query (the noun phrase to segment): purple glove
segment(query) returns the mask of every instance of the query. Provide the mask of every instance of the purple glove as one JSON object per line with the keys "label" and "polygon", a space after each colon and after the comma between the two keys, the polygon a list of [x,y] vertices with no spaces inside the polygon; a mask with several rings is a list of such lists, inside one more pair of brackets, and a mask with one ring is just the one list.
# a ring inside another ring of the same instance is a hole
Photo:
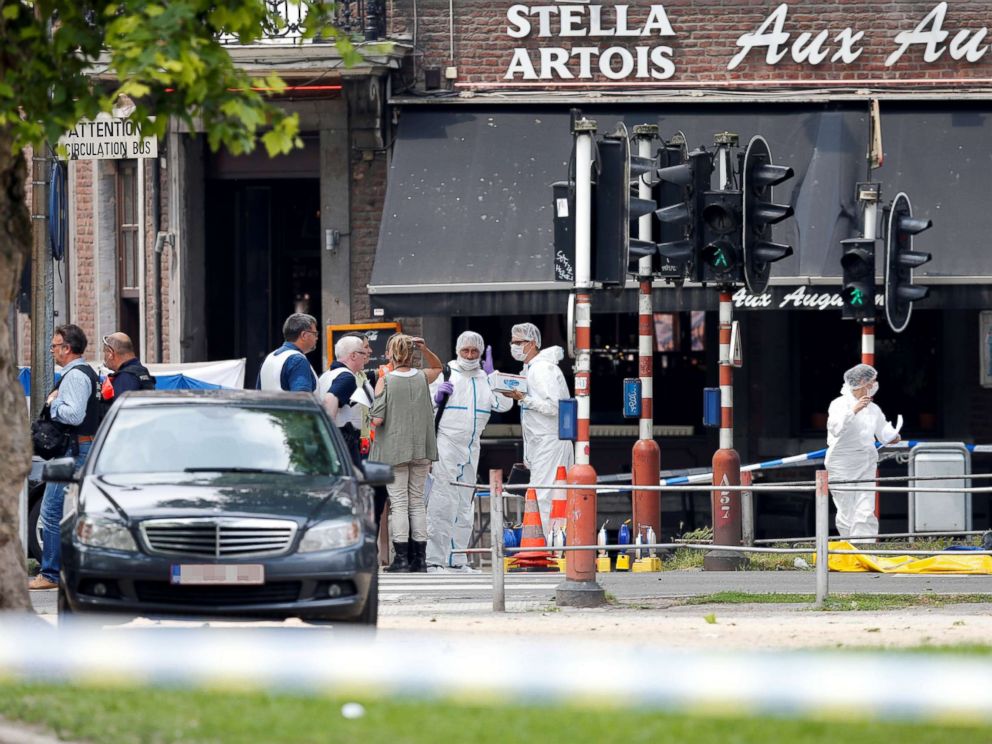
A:
{"label": "purple glove", "polygon": [[448,396],[453,392],[453,384],[449,381],[445,381],[439,385],[434,399],[436,404],[440,405],[444,400]]}
{"label": "purple glove", "polygon": [[486,348],[484,360],[482,364],[482,368],[484,372],[488,375],[493,373],[494,369],[492,357],[492,350],[491,346],[487,346]]}

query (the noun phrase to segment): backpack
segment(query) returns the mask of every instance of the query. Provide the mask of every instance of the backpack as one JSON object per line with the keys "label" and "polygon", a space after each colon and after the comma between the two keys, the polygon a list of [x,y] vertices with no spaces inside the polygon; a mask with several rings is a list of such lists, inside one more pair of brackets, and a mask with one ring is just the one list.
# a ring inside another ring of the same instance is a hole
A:
{"label": "backpack", "polygon": [[[43,408],[38,419],[31,424],[32,443],[34,454],[46,460],[61,457],[69,453],[74,441],[74,435],[78,428],[52,420],[50,404],[46,403]],[[97,427],[102,419],[97,375],[89,365],[83,365],[78,369],[89,378],[91,385],[91,398],[87,403],[87,414],[91,413],[90,408],[95,399],[97,403],[96,419]],[[66,375],[63,375],[55,389],[60,387]]]}
{"label": "backpack", "polygon": [[[437,406],[434,423],[435,435],[438,431],[441,418],[451,396],[449,393]],[[442,381],[450,381],[451,377],[451,370],[449,365],[445,363],[442,373]]]}
{"label": "backpack", "polygon": [[65,426],[51,419],[50,405],[46,403],[43,408],[38,419],[31,424],[31,435],[34,454],[46,460],[60,457],[67,452],[71,444],[71,435]]}

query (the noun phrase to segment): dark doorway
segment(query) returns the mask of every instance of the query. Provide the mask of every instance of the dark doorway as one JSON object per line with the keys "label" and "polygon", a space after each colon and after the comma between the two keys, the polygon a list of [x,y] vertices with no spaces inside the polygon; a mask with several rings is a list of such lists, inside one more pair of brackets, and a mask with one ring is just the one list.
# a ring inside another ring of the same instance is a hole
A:
{"label": "dark doorway", "polygon": [[[207,355],[210,360],[246,357],[245,386],[254,387],[260,365],[267,354],[282,343],[282,323],[292,312],[305,312],[316,317],[321,326],[321,307],[319,179],[274,180],[212,180],[208,182],[206,197],[206,263]],[[322,370],[319,347],[308,356],[315,370]]]}

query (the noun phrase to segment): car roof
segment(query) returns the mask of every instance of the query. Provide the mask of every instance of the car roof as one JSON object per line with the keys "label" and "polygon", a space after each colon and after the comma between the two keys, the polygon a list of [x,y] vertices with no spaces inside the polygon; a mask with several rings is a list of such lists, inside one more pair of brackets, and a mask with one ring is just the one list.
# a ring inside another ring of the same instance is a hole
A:
{"label": "car roof", "polygon": [[188,390],[156,390],[128,391],[120,397],[118,405],[129,408],[188,403],[239,406],[257,406],[304,409],[319,411],[321,407],[313,394],[297,392],[268,391],[233,389],[192,389]]}

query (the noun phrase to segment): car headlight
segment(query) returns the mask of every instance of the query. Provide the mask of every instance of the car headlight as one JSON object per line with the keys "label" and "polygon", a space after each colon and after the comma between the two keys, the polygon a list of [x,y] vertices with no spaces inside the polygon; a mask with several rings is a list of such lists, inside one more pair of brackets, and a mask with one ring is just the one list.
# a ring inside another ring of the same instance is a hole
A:
{"label": "car headlight", "polygon": [[335,520],[319,522],[307,530],[301,541],[298,552],[310,552],[337,549],[352,546],[361,541],[362,537],[361,525],[357,519],[349,519],[347,520]]}
{"label": "car headlight", "polygon": [[93,515],[82,515],[76,523],[74,533],[77,542],[88,546],[118,550],[136,552],[137,546],[130,532],[125,524],[116,519]]}

